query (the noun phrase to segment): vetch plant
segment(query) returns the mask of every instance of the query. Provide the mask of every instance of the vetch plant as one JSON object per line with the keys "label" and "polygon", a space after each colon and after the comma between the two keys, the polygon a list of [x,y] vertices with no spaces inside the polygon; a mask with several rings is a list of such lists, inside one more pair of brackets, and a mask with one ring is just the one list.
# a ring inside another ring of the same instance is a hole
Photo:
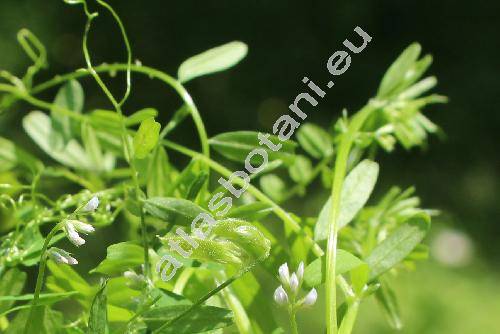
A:
{"label": "vetch plant", "polygon": [[[308,92],[298,94],[290,106],[291,113],[277,119],[270,133],[254,131],[232,131],[209,137],[202,115],[185,86],[199,77],[228,69],[243,60],[249,48],[238,40],[195,55],[181,64],[175,76],[133,61],[133,55],[125,27],[115,10],[104,1],[64,0],[75,8],[81,9],[87,20],[82,39],[83,68],[38,83],[37,74],[48,67],[47,53],[41,41],[26,28],[18,32],[19,43],[32,63],[22,75],[0,70],[0,113],[22,113],[21,104],[37,109],[22,116],[22,129],[40,150],[29,152],[11,139],[0,137],[0,331],[7,333],[228,333],[277,333],[289,328],[295,333],[308,332],[307,324],[296,323],[296,312],[306,307],[313,308],[329,334],[352,334],[361,304],[368,298],[377,299],[391,326],[400,329],[403,324],[391,282],[398,271],[413,267],[428,255],[424,240],[436,211],[422,208],[414,188],[390,187],[380,198],[372,198],[381,167],[376,161],[379,154],[392,152],[399,144],[405,149],[426,146],[428,136],[440,130],[422,111],[430,104],[446,102],[446,97],[427,93],[438,83],[434,77],[423,77],[433,58],[421,55],[420,44],[411,44],[386,71],[376,93],[357,113],[345,111],[326,128],[306,122],[307,108],[316,106],[334,86],[333,80],[324,87],[306,77],[302,80]],[[126,62],[95,65],[87,42],[95,20],[105,20],[104,12],[117,23],[126,53]],[[182,101],[176,110],[159,110],[149,107],[133,111],[126,102],[141,90],[133,85],[135,75],[144,75],[171,88]],[[373,38],[357,26],[352,36],[326,62],[326,69],[336,79],[357,61],[363,62],[361,52]],[[310,199],[309,193],[325,192],[324,207],[312,217],[289,205],[292,198]],[[180,124],[191,118],[199,141],[199,150],[192,149],[171,138]],[[106,244],[107,250],[99,259],[86,259],[87,243],[105,240],[110,230],[120,242]],[[95,109],[87,106],[84,89],[88,85],[97,85],[113,110],[105,104]],[[125,73],[124,90],[117,96],[107,86],[117,72]],[[29,291],[27,272],[37,272],[34,291]],[[190,159],[186,165],[170,158],[173,151]],[[173,115],[166,124],[159,123],[159,112]],[[288,314],[290,325],[281,323],[280,311]],[[84,274],[81,263],[91,263],[93,269]],[[228,161],[237,166],[236,172],[225,166]],[[325,300],[324,312],[316,299]]]}

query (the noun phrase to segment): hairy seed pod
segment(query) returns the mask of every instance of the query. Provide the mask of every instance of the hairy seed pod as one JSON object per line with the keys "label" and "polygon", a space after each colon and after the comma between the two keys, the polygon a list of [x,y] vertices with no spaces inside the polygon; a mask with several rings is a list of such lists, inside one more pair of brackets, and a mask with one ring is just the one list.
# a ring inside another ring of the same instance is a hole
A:
{"label": "hairy seed pod", "polygon": [[269,255],[271,243],[258,228],[243,220],[231,219],[225,219],[227,220],[218,221],[217,224],[213,230],[214,235],[219,238],[227,239],[235,243],[249,253],[256,260],[261,260],[267,258]]}

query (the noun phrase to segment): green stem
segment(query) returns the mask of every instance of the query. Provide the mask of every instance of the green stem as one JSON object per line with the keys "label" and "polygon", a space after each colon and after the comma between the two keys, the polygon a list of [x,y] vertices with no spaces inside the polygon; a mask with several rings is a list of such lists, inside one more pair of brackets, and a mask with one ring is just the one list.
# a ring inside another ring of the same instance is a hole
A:
{"label": "green stem", "polygon": [[337,244],[338,226],[338,217],[340,209],[341,192],[346,173],[349,154],[357,134],[368,117],[375,108],[370,103],[353,116],[346,133],[342,137],[335,163],[331,199],[332,197],[332,204],[330,214],[329,234],[328,239],[326,259],[327,263],[326,272],[326,312],[327,334],[338,334],[337,321],[336,269]]}
{"label": "green stem", "polygon": [[24,333],[28,333],[32,323],[32,319],[34,315],[34,311],[37,306],[39,298],[43,284],[43,280],[46,266],[47,256],[46,252],[51,240],[60,229],[61,223],[54,226],[45,239],[41,252],[40,263],[36,283],[32,304],[29,311],[28,320],[25,328]]}
{"label": "green stem", "polygon": [[[247,191],[253,195],[257,199],[264,203],[270,205],[276,215],[296,233],[305,237],[312,247],[313,253],[317,256],[322,256],[324,251],[317,245],[313,239],[302,230],[298,222],[295,221],[287,212],[258,189],[249,183]],[[232,174],[230,170],[214,161],[195,151],[189,149],[183,146],[167,140],[163,140],[162,142],[165,146],[185,155],[202,160],[211,168],[223,176],[228,177]],[[239,178],[234,181],[239,185],[243,187],[243,181]]]}
{"label": "green stem", "polygon": [[[192,98],[183,85],[173,77],[159,70],[143,65],[136,65],[132,64],[129,69],[133,72],[146,75],[152,79],[156,79],[161,81],[173,88],[181,98],[188,108],[200,138],[201,149],[204,155],[208,157],[210,156],[208,139],[208,136],[200,114]],[[81,70],[83,71],[79,71],[57,76],[50,80],[36,86],[30,91],[35,94],[70,80],[91,75],[90,71]],[[128,68],[127,64],[105,64],[94,67],[94,71],[98,73],[120,71],[126,71]],[[4,85],[11,87],[10,85]]]}
{"label": "green stem", "polygon": [[29,103],[34,106],[41,108],[41,109],[52,110],[63,115],[70,117],[77,120],[82,121],[86,120],[86,116],[82,114],[76,113],[66,108],[55,105],[36,98],[30,95],[26,92],[14,86],[6,84],[0,84],[0,91],[9,93],[16,97],[25,101]]}
{"label": "green stem", "polygon": [[185,311],[173,319],[165,323],[154,331],[151,333],[154,334],[160,333],[164,329],[173,324],[193,311],[211,297],[219,292],[231,284],[241,276],[244,272],[230,278],[220,285],[211,291],[192,305]]}
{"label": "green stem", "polygon": [[[240,300],[238,298],[234,293],[230,287],[226,289],[221,291],[221,294],[224,299],[226,303],[233,312],[234,316],[234,321],[237,327],[240,334],[253,334],[250,320],[246,311]],[[220,271],[216,273],[217,277],[216,282],[226,280],[226,275],[224,271]]]}
{"label": "green stem", "polygon": [[349,304],[347,311],[343,319],[339,329],[339,334],[351,334],[356,320],[359,309],[360,304],[360,300],[357,298]]}
{"label": "green stem", "polygon": [[[132,179],[135,186],[135,196],[138,203],[140,203],[141,191],[138,179],[138,174],[133,161],[133,150],[128,139],[127,129],[125,123],[122,110],[122,105],[128,96],[130,87],[130,77],[127,75],[127,90],[121,102],[117,101],[97,72],[94,70],[87,44],[88,35],[93,19],[97,16],[94,14],[90,14],[86,12],[87,17],[87,21],[82,43],[84,56],[88,70],[99,86],[111,103],[120,117],[121,135],[124,147],[126,159],[132,171]],[[144,216],[142,205],[140,204],[141,219],[141,230],[144,253],[144,268],[146,277],[150,279],[149,246],[147,235],[147,228]],[[99,0],[100,4],[108,8],[120,24],[124,38],[127,42],[127,40],[123,27],[116,14],[108,5]],[[126,42],[129,58],[126,67],[127,74],[128,73],[130,72],[130,47]]]}
{"label": "green stem", "polygon": [[299,334],[298,329],[296,321],[296,310],[292,307],[294,306],[290,306],[289,313],[290,327],[291,325],[292,334]]}
{"label": "green stem", "polygon": [[310,176],[302,183],[298,184],[293,187],[285,194],[283,198],[280,202],[285,202],[294,196],[298,193],[304,188],[308,186],[311,182],[315,180],[318,175],[323,169],[331,160],[332,159],[332,155],[331,155],[322,159],[314,168],[311,172]]}

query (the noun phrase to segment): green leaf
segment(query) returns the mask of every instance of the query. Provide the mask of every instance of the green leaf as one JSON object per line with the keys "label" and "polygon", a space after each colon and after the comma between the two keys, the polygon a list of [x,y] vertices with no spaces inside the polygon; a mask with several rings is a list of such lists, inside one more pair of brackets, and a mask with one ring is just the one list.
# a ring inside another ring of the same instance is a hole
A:
{"label": "green leaf", "polygon": [[380,282],[380,288],[375,292],[375,297],[379,303],[382,308],[384,314],[389,324],[392,328],[397,330],[401,330],[403,326],[399,306],[397,302],[396,296],[394,292],[390,286],[384,282]]}
{"label": "green leaf", "polygon": [[200,160],[193,158],[189,163],[175,179],[175,182],[168,185],[167,193],[169,197],[170,196],[178,195],[179,197],[186,198],[186,197],[193,185],[197,183],[197,179],[204,170],[204,164]]}
{"label": "green leaf", "polygon": [[168,197],[153,197],[155,198],[150,198],[144,201],[144,208],[146,212],[157,218],[158,218],[172,224],[189,226],[194,219],[201,213],[207,213],[205,210],[196,204],[188,200]]}
{"label": "green leaf", "polygon": [[[48,334],[61,333],[63,322],[63,317],[61,313],[52,310],[47,306],[42,305],[35,308],[32,319],[29,318],[30,311],[29,309],[25,309],[18,313],[5,332],[5,334]],[[27,331],[26,329],[28,318],[30,321],[29,329]]]}
{"label": "green leaf", "polygon": [[[340,209],[338,220],[338,227],[341,228],[348,224],[364,206],[369,198],[372,192],[378,177],[379,167],[377,163],[370,160],[363,160],[348,174],[344,182],[341,194]],[[330,221],[331,201],[331,197],[329,197],[322,209],[319,215],[315,228],[314,236],[316,241],[326,240],[328,236],[328,228]]]}
{"label": "green leaf", "polygon": [[98,266],[90,271],[90,273],[100,273],[110,275],[122,274],[125,270],[131,269],[144,263],[144,252],[142,247],[130,242],[122,242],[109,246],[107,249],[106,259],[101,262]]}
{"label": "green leaf", "polygon": [[333,144],[331,140],[330,136],[325,130],[318,126],[310,123],[302,124],[297,133],[297,139],[301,147],[308,153],[315,158],[320,159],[329,156],[333,153]]}
{"label": "green leaf", "polygon": [[132,126],[140,123],[148,119],[157,117],[158,113],[157,109],[151,108],[144,108],[132,114],[125,119],[125,125],[128,126]]}
{"label": "green leaf", "polygon": [[[208,141],[213,149],[228,159],[237,162],[244,162],[250,152],[257,148],[263,149],[267,152],[269,161],[280,160],[289,165],[293,163],[295,157],[294,152],[296,145],[297,144],[292,141],[281,142],[277,136],[270,135],[268,138],[274,145],[282,144],[281,148],[275,152],[264,144],[260,146],[259,134],[258,132],[248,131],[237,131],[219,134]],[[262,158],[259,153],[252,156],[251,161],[252,165],[257,167],[262,164]]]}
{"label": "green leaf", "polygon": [[113,155],[104,155],[100,144],[95,131],[92,127],[88,122],[82,122],[82,128],[81,133],[82,139],[88,158],[91,160],[94,167],[93,169],[98,171],[109,170],[113,169],[115,161]]}
{"label": "green leaf", "polygon": [[290,166],[289,171],[290,176],[293,180],[299,184],[306,184],[312,174],[312,164],[310,160],[304,156],[298,155],[295,160],[292,166]]}
{"label": "green leaf", "polygon": [[270,197],[275,201],[280,202],[286,197],[287,188],[283,180],[274,174],[268,174],[261,177],[259,181],[260,187],[264,193]]}
{"label": "green leaf", "polygon": [[[231,311],[227,309],[211,306],[200,306],[176,322],[159,332],[162,334],[185,334],[200,333],[226,327],[233,324],[233,316]],[[160,307],[152,309],[144,314],[143,319],[146,322],[148,329],[153,331],[158,328],[166,322],[170,321],[187,310],[191,306],[185,305],[174,305],[172,306]]]}
{"label": "green leaf", "polygon": [[88,329],[87,334],[107,334],[107,302],[106,289],[107,281],[103,281],[100,288],[95,296],[91,306],[89,320]]}
{"label": "green leaf", "polygon": [[170,174],[170,165],[167,154],[164,148],[159,145],[155,150],[151,158],[150,165],[148,169],[148,175],[146,176],[147,184],[147,193],[148,197],[152,197],[163,196],[167,195],[167,185],[171,183]]}
{"label": "green leaf", "polygon": [[[308,287],[314,287],[324,283],[326,276],[326,265],[325,256],[318,258],[312,262],[305,268],[304,275],[304,281]],[[346,251],[341,249],[337,249],[336,268],[336,274],[340,275],[350,271],[364,264],[364,262],[352,254]]]}
{"label": "green leaf", "polygon": [[50,118],[45,114],[39,111],[33,111],[23,118],[23,127],[28,134],[43,151],[55,160],[64,165],[78,169],[84,169],[91,170],[93,165],[82,146],[74,139],[69,140],[65,145],[63,137],[53,130]]}
{"label": "green leaf", "polygon": [[[419,43],[414,43],[407,47],[388,69],[383,78],[377,93],[377,97],[382,98],[392,95],[405,88],[410,84],[415,81],[414,75],[410,72],[414,68],[421,51],[421,47]],[[427,68],[426,64],[430,65],[430,60],[425,60],[417,66],[421,72]]]}
{"label": "green leaf", "polygon": [[367,264],[363,264],[352,270],[350,274],[351,278],[351,284],[354,291],[358,296],[362,293],[363,289],[368,282],[369,278],[370,269],[368,265]]}
{"label": "green leaf", "polygon": [[405,259],[425,237],[430,227],[430,218],[426,213],[422,212],[415,215],[399,227],[390,235],[386,239],[376,246],[370,254],[365,260],[371,269],[370,281],[386,272]]}
{"label": "green leaf", "polygon": [[138,130],[133,139],[133,141],[135,156],[138,159],[142,159],[146,157],[149,153],[156,145],[158,141],[161,125],[157,122],[152,117],[142,121],[140,126]]}
{"label": "green leaf", "polygon": [[10,140],[0,137],[0,172],[7,171],[17,166],[22,166],[26,167],[32,171],[39,170],[43,165],[42,163],[30,154],[19,148],[12,142]]}
{"label": "green leaf", "polygon": [[2,313],[9,309],[13,304],[14,300],[8,298],[20,294],[24,287],[27,275],[23,272],[16,268],[13,268],[8,270],[1,276],[0,281],[0,313]]}
{"label": "green leaf", "polygon": [[165,137],[177,127],[190,113],[190,107],[185,104],[178,109],[176,111],[170,120],[165,126],[163,133]]}
{"label": "green leaf", "polygon": [[222,71],[234,66],[246,56],[248,50],[247,45],[239,41],[234,41],[208,50],[195,56],[189,58],[181,64],[178,70],[178,80],[183,83],[198,77],[212,73]]}
{"label": "green leaf", "polygon": [[[38,304],[39,306],[44,305],[50,305],[55,303],[66,299],[79,293],[76,291],[69,291],[71,292],[55,293],[45,293],[39,295]],[[13,303],[16,301],[29,301],[33,300],[33,294],[24,294],[26,295],[12,296],[0,296],[0,303],[10,302]],[[31,303],[27,303],[25,304],[16,306],[7,310],[2,310],[0,313],[0,317],[16,311],[22,310],[31,307]]]}
{"label": "green leaf", "polygon": [[[84,102],[84,93],[82,88],[78,81],[74,80],[70,80],[60,88],[54,100],[53,105],[67,109],[77,113],[82,113]],[[51,112],[51,116],[53,128],[63,137],[65,142],[68,141],[75,136],[72,133],[72,120],[69,116],[59,113],[52,109]]]}
{"label": "green leaf", "polygon": [[52,261],[48,261],[47,266],[51,273],[51,274],[47,279],[46,285],[49,290],[60,293],[76,291],[80,293],[74,297],[80,304],[88,308],[90,305],[91,299],[95,292],[95,288],[89,285],[71,266],[67,265],[57,264]]}
{"label": "green leaf", "polygon": [[230,210],[227,216],[234,218],[237,218],[252,221],[258,221],[262,219],[268,215],[273,212],[272,206],[268,204],[260,202],[254,202],[237,207]]}

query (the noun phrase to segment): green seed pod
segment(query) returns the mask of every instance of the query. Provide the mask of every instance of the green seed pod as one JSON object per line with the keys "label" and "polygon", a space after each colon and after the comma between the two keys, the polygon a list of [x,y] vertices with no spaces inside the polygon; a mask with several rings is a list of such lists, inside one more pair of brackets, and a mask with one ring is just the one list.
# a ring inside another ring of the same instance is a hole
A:
{"label": "green seed pod", "polygon": [[209,261],[224,264],[229,264],[237,266],[241,266],[248,262],[251,257],[246,251],[231,241],[220,240],[222,241],[202,239],[192,236],[190,238],[191,243],[196,243],[198,247],[192,247],[192,245],[184,239],[174,235],[160,238],[163,244],[170,246],[171,250],[175,248],[171,245],[177,245],[186,252],[185,256],[202,261]]}
{"label": "green seed pod", "polygon": [[227,239],[233,242],[242,248],[252,256],[254,260],[261,260],[267,258],[269,255],[271,243],[257,227],[245,221],[236,219],[226,219],[217,222],[216,226],[214,227],[213,232],[217,237]]}

